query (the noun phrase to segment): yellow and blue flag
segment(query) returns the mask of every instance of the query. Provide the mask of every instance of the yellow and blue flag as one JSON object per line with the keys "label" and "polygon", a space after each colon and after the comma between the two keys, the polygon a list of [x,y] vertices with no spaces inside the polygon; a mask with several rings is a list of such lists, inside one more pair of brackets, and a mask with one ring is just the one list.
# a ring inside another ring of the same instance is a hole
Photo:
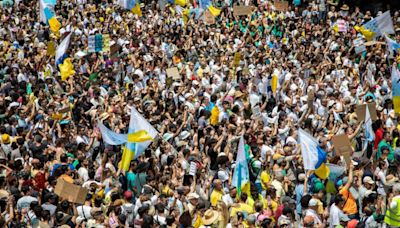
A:
{"label": "yellow and blue flag", "polygon": [[61,28],[61,24],[57,19],[55,16],[54,5],[55,7],[56,1],[46,0],[40,0],[39,5],[40,3],[39,11],[40,9],[40,21],[49,25],[51,30],[55,33],[59,32],[60,28]]}
{"label": "yellow and blue flag", "polygon": [[200,3],[200,7],[205,10],[207,10],[207,8],[214,17],[218,16],[221,12],[221,10],[213,6],[211,0],[200,0],[199,3]]}
{"label": "yellow and blue flag", "polygon": [[392,86],[392,97],[394,109],[395,113],[400,113],[400,73],[397,67],[393,65],[391,74]]}
{"label": "yellow and blue flag", "polygon": [[102,123],[98,123],[99,129],[102,135],[103,141],[111,145],[120,145],[126,143],[125,147],[123,149],[123,153],[122,158],[120,164],[120,168],[126,171],[129,169],[130,163],[132,159],[135,159],[140,156],[156,137],[158,133],[144,117],[132,106],[130,121],[128,130],[128,134],[122,134],[116,133],[109,129],[105,127]]}
{"label": "yellow and blue flag", "polygon": [[393,34],[395,33],[392,19],[390,15],[390,11],[386,11],[386,12],[364,24],[361,28],[363,29],[361,33],[365,36],[366,33],[366,40],[370,39],[374,39],[384,34],[385,33],[389,34]]}
{"label": "yellow and blue flag", "polygon": [[126,9],[131,11],[133,13],[139,15],[137,16],[142,16],[141,7],[140,9],[140,4],[139,0],[122,0],[121,2],[120,0],[120,5]]}
{"label": "yellow and blue flag", "polygon": [[232,180],[232,185],[237,188],[238,196],[242,192],[246,192],[245,188],[246,189],[249,188],[250,184],[249,169],[246,156],[244,144],[244,139],[242,135],[239,142],[234,172]]}
{"label": "yellow and blue flag", "polygon": [[178,5],[183,7],[186,6],[187,2],[187,0],[170,0],[166,1],[170,4],[173,4]]}
{"label": "yellow and blue flag", "polygon": [[303,159],[304,169],[309,170],[315,170],[315,173],[319,178],[324,179],[328,178],[330,172],[329,167],[325,165],[327,158],[326,153],[319,145],[318,141],[305,131],[302,129],[298,129],[298,141],[300,142],[302,157]]}

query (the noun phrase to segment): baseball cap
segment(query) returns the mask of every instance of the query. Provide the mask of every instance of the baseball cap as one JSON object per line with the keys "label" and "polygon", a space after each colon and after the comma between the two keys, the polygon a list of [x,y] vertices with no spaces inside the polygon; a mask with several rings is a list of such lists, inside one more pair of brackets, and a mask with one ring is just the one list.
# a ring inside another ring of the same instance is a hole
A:
{"label": "baseball cap", "polygon": [[365,176],[363,179],[363,183],[367,183],[372,185],[373,183],[374,185],[374,182],[370,176]]}
{"label": "baseball cap", "polygon": [[309,202],[308,206],[312,207],[313,206],[317,206],[318,203],[317,199],[311,199]]}

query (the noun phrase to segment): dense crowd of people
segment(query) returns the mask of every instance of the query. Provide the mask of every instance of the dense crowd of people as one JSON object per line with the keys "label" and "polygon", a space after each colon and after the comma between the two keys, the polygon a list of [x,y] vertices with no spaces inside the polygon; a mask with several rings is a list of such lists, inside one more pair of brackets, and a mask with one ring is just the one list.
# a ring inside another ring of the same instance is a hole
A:
{"label": "dense crowd of people", "polygon": [[[400,63],[396,53],[390,54],[383,35],[359,52],[353,41],[363,36],[355,29],[386,11],[367,12],[332,1],[316,0],[311,2],[291,1],[286,11],[277,11],[271,1],[214,1],[214,6],[222,11],[212,22],[204,20],[208,9],[201,9],[199,2],[187,1],[185,8],[166,1],[148,1],[141,4],[142,15],[135,14],[111,0],[85,0],[57,1],[54,12],[61,24],[60,31],[54,34],[46,23],[40,22],[38,1],[18,0],[3,0],[0,9],[0,193],[1,227],[290,227],[400,227],[400,187],[398,167],[400,160],[399,119],[395,112],[392,99],[391,68]],[[124,147],[106,144],[97,126],[99,121],[115,132],[127,133],[132,106],[159,132],[158,136],[138,158],[132,160],[127,171],[120,167]],[[326,163],[330,168],[329,178],[323,179],[310,170],[305,170],[298,134],[298,129],[303,129],[315,138],[328,157]],[[73,34],[66,54],[71,58],[75,74],[62,80],[50,43],[58,45],[69,34]],[[232,182],[241,139],[244,143],[250,181],[246,191]],[[61,179],[88,189],[83,205],[61,197],[54,190]],[[365,123],[357,119],[356,106],[368,103],[375,105],[377,119],[373,121],[374,141],[367,143]],[[350,165],[334,150],[332,137],[340,134],[347,135],[354,151]],[[89,35],[109,34],[111,50],[88,53]],[[400,11],[389,9],[396,33],[389,36],[400,43]],[[254,5],[253,12],[246,16],[234,16],[233,7],[236,3]],[[171,78],[166,69],[178,68],[178,74]],[[334,29],[339,23],[340,33]]]}

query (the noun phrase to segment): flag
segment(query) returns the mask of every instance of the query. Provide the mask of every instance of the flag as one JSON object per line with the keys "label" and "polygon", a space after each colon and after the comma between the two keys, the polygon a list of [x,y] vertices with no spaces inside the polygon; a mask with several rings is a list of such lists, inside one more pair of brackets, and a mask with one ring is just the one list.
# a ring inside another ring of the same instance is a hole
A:
{"label": "flag", "polygon": [[366,107],[365,122],[365,126],[366,140],[370,142],[373,142],[375,138],[374,132],[372,128],[372,121],[369,110],[368,105]]}
{"label": "flag", "polygon": [[186,4],[186,0],[175,0],[174,2],[175,4],[183,7],[186,6],[187,2]]}
{"label": "flag", "polygon": [[120,145],[126,143],[140,143],[148,141],[154,139],[144,130],[140,130],[132,133],[126,134],[122,134],[114,132],[106,127],[100,121],[97,125],[102,135],[103,141],[110,145]]}
{"label": "flag", "polygon": [[71,33],[67,35],[57,48],[56,52],[55,59],[57,65],[63,62],[62,59],[63,58],[65,58],[66,53],[70,43],[71,34],[73,33]]}
{"label": "flag", "polygon": [[271,89],[274,94],[276,93],[278,81],[278,76],[274,74],[272,75],[271,84]]}
{"label": "flag", "polygon": [[[134,107],[132,107],[131,112],[131,117],[129,127],[130,131],[132,128],[132,131],[128,133],[132,133],[135,131],[139,131],[143,130],[147,132],[152,139],[155,139],[158,133],[157,131]],[[137,143],[134,159],[141,155],[144,151],[151,143],[151,141],[146,141],[148,142],[143,142]]]}
{"label": "flag", "polygon": [[131,12],[140,16],[142,16],[142,13],[140,8],[140,4],[139,0],[121,0],[118,4],[126,9],[131,11]]}
{"label": "flag", "polygon": [[52,17],[52,18],[48,20],[49,25],[53,33],[55,33],[59,32],[59,31],[61,27],[61,23],[55,18],[57,17]]}
{"label": "flag", "polygon": [[139,15],[137,16],[142,16],[141,7],[140,9],[140,4],[138,1],[135,6],[131,9],[132,13]]}
{"label": "flag", "polygon": [[103,141],[108,144],[111,145],[119,145],[123,144],[127,142],[127,134],[121,134],[114,132],[106,127],[103,123],[99,122],[97,126],[98,126],[99,129],[102,136]]}
{"label": "flag", "polygon": [[249,173],[248,165],[245,152],[244,144],[244,140],[243,136],[241,136],[238,147],[238,149],[235,166],[234,172],[232,180],[232,185],[237,188],[238,195],[241,195],[240,194],[245,186],[245,185],[249,185],[250,180]]}
{"label": "flag", "polygon": [[385,36],[385,37],[388,49],[391,55],[393,55],[394,52],[399,53],[400,49],[400,44],[398,43],[394,40],[390,38],[386,35]]}
{"label": "flag", "polygon": [[395,113],[400,113],[400,74],[398,69],[395,65],[394,67],[393,65],[391,74],[392,86],[392,97],[394,109]]}
{"label": "flag", "polygon": [[210,124],[214,126],[218,124],[219,120],[219,116],[220,112],[218,107],[216,104],[212,109],[211,111]]}
{"label": "flag", "polygon": [[327,159],[326,154],[319,145],[318,141],[302,129],[298,129],[298,140],[300,144],[304,167],[304,169],[309,170],[315,170],[315,174],[322,179],[326,179],[329,175],[329,167],[325,164]]}
{"label": "flag", "polygon": [[213,16],[215,17],[219,15],[221,11],[220,9],[214,7],[212,4],[211,0],[200,0],[199,3],[200,3],[200,7],[205,10],[208,9]]}
{"label": "flag", "polygon": [[368,40],[368,38],[372,39],[374,39],[384,34],[384,33],[393,34],[395,33],[392,19],[390,15],[390,11],[386,11],[386,12],[364,24],[361,28],[363,29],[361,33],[365,36],[366,33],[366,39]]}
{"label": "flag", "polygon": [[61,80],[64,81],[68,79],[69,77],[74,75],[75,73],[73,65],[71,61],[71,58],[66,58],[61,65],[60,63],[59,66],[61,76]]}

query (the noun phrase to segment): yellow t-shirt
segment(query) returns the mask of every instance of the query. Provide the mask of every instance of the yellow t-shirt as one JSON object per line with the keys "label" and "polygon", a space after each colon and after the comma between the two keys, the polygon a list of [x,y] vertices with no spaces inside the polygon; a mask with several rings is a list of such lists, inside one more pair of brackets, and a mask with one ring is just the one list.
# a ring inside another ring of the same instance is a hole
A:
{"label": "yellow t-shirt", "polygon": [[211,206],[216,206],[218,202],[218,201],[222,200],[223,193],[224,192],[220,191],[217,190],[215,188],[211,194],[210,198]]}
{"label": "yellow t-shirt", "polygon": [[253,213],[254,213],[254,209],[250,206],[247,204],[243,203],[239,203],[239,205],[235,207],[232,207],[231,210],[230,216],[233,217],[237,215],[237,212],[243,212],[248,214],[249,215]]}
{"label": "yellow t-shirt", "polygon": [[261,182],[261,183],[263,190],[266,190],[267,189],[267,185],[270,181],[270,176],[267,171],[262,171],[260,176]]}
{"label": "yellow t-shirt", "polygon": [[[254,208],[254,206],[255,200],[250,196],[249,196],[246,203],[253,208]],[[257,200],[263,203],[263,208],[266,208],[268,206],[262,195],[259,195]]]}
{"label": "yellow t-shirt", "polygon": [[357,205],[355,200],[347,188],[342,188],[339,192],[343,197],[346,203],[345,204],[343,208],[343,212],[344,212],[349,215],[352,215],[357,213]]}

